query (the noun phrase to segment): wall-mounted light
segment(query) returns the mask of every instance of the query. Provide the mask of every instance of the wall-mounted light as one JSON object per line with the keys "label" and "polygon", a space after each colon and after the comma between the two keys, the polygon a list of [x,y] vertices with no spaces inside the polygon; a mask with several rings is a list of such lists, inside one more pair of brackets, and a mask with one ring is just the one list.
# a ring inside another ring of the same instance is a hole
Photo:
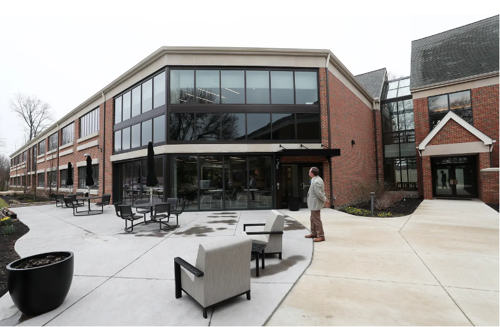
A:
{"label": "wall-mounted light", "polygon": [[355,145],[355,141],[353,140],[351,140],[351,146],[354,146]]}

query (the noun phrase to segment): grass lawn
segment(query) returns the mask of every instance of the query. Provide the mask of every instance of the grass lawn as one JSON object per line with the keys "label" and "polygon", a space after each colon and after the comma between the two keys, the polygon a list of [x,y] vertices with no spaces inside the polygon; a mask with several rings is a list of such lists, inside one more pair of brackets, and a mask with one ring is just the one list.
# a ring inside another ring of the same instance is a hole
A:
{"label": "grass lawn", "polygon": [[0,198],[0,209],[5,208],[3,207],[7,207],[9,206],[4,200]]}

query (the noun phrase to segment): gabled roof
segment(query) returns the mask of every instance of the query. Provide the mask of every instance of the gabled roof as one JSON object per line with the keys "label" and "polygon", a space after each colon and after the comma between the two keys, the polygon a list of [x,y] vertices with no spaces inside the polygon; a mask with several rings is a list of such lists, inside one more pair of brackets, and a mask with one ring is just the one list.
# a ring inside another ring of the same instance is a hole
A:
{"label": "gabled roof", "polygon": [[411,70],[411,91],[433,85],[437,86],[447,82],[465,80],[472,77],[486,75],[499,71],[499,15],[470,24],[417,40],[412,41]]}
{"label": "gabled roof", "polygon": [[428,144],[439,132],[447,123],[451,119],[455,121],[465,129],[471,133],[484,143],[484,145],[490,145],[494,143],[494,140],[489,137],[470,124],[460,117],[451,111],[449,111],[445,116],[436,126],[424,139],[419,145],[418,148],[420,150],[424,150]]}
{"label": "gabled roof", "polygon": [[386,68],[382,68],[377,70],[358,75],[354,76],[357,81],[362,84],[363,87],[369,92],[372,97],[381,97],[382,90],[385,80],[386,72]]}

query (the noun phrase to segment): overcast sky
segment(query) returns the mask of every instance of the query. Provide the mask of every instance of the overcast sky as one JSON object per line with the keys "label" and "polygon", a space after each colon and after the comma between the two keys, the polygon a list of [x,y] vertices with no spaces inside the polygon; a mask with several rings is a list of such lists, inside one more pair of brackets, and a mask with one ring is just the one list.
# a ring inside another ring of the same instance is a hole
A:
{"label": "overcast sky", "polygon": [[23,122],[10,111],[9,103],[15,93],[35,95],[51,105],[55,122],[127,70],[162,46],[219,46],[330,49],[354,75],[385,67],[398,76],[407,76],[410,72],[411,41],[480,20],[498,14],[497,6],[490,1],[374,1],[352,1],[350,5],[335,1],[146,1],[82,1],[85,7],[74,6],[72,1],[0,1],[0,137],[5,144],[0,153],[9,155],[23,145]]}

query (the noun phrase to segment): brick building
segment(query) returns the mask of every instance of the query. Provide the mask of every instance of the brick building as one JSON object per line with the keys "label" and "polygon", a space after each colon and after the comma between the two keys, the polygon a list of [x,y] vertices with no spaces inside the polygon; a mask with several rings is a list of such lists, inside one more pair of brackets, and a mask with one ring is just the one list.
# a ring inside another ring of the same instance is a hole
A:
{"label": "brick building", "polygon": [[[476,196],[496,200],[491,193],[499,173],[485,168],[498,167],[498,146],[492,142],[498,138],[498,16],[474,24],[496,21],[496,71],[488,68],[488,79],[494,82],[471,90],[475,125],[467,129],[476,139],[460,131],[463,122],[452,113],[442,120],[447,127],[438,126],[436,138],[428,129],[428,115],[422,98],[439,94],[452,84],[440,81],[425,85],[417,71],[427,69],[428,65],[418,68],[412,59],[412,77],[387,82],[386,68],[355,76],[328,50],[235,48],[202,48],[162,47],[106,86],[12,155],[10,187],[28,186],[51,192],[85,191],[85,159],[90,154],[95,184],[90,190],[91,194],[111,194],[114,202],[132,202],[145,197],[152,191],[156,201],[174,197],[185,200],[188,210],[218,210],[282,208],[297,200],[304,206],[309,184],[308,169],[317,165],[325,181],[328,206],[341,206],[351,202],[357,184],[385,180],[394,189],[419,192],[427,198],[432,197],[431,163],[437,146],[450,143],[485,143],[476,154],[480,191]],[[145,186],[147,173],[146,150],[149,141],[153,142],[155,153],[155,171],[160,183],[151,189]],[[68,161],[74,166],[72,176],[68,176]],[[68,177],[72,177],[75,185],[67,186]],[[496,118],[496,127],[487,124]],[[485,161],[491,152],[494,159]],[[416,152],[416,146],[427,148]],[[459,188],[460,183],[447,182]],[[413,43],[415,51],[420,40]]]}

